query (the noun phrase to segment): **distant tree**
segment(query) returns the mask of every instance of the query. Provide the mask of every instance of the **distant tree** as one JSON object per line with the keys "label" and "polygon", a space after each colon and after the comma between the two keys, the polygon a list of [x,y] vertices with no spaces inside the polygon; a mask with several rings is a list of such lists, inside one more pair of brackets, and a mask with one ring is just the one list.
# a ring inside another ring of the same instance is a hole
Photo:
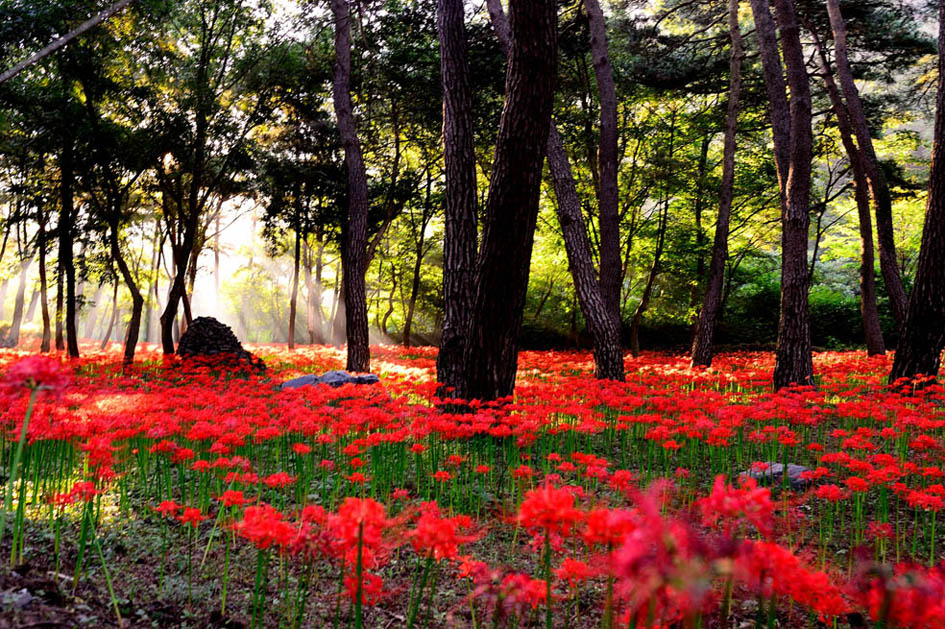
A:
{"label": "distant tree", "polygon": [[728,23],[731,46],[729,89],[723,152],[723,169],[718,214],[705,292],[696,325],[691,354],[692,365],[708,367],[712,364],[714,334],[721,308],[725,267],[728,256],[728,244],[730,220],[734,193],[736,136],[741,90],[741,72],[744,53],[738,17],[739,0],[728,0]]}
{"label": "distant tree", "polygon": [[[921,246],[914,283],[889,379],[893,383],[903,378],[911,379],[919,375],[935,376],[939,373],[942,349],[945,345],[945,237],[945,80],[938,80],[932,159],[929,178],[929,190]],[[945,77],[945,2],[939,1],[938,66],[939,77]]]}
{"label": "distant tree", "polygon": [[[781,302],[773,386],[778,389],[792,385],[813,385],[813,376],[808,299],[809,279],[807,264],[812,152],[811,97],[803,50],[800,41],[798,24],[792,0],[774,0],[784,64],[779,55],[775,24],[770,12],[768,0],[751,0],[769,103],[782,208],[781,267]],[[785,69],[791,96],[789,105],[785,83]]]}
{"label": "distant tree", "polygon": [[368,191],[365,167],[355,124],[351,94],[351,16],[347,0],[330,0],[335,32],[335,61],[333,81],[333,100],[337,123],[345,156],[345,166],[347,174],[347,219],[344,225],[342,258],[347,346],[347,370],[365,372],[370,370],[370,357],[365,280],[367,267]]}

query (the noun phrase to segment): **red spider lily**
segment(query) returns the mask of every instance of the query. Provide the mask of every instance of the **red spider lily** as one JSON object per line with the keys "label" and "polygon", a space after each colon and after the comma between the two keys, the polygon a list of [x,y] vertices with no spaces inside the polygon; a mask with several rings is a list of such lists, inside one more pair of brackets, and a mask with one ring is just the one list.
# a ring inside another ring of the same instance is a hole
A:
{"label": "red spider lily", "polygon": [[61,398],[63,390],[69,385],[70,379],[63,369],[60,361],[42,355],[32,355],[18,361],[9,367],[0,380],[0,390],[12,395],[19,388],[35,389],[52,393]]}
{"label": "red spider lily", "polygon": [[438,505],[434,502],[426,502],[421,505],[421,513],[416,523],[416,529],[408,534],[412,539],[413,546],[418,555],[431,557],[437,561],[457,558],[459,545],[478,539],[476,535],[463,535],[458,532],[462,529],[468,529],[472,523],[468,516],[457,516],[450,518],[445,518],[441,516]]}
{"label": "red spider lily", "polygon": [[830,582],[829,578],[825,573],[809,571],[802,564],[799,558],[788,550],[777,544],[769,542],[746,541],[741,546],[735,562],[735,576],[752,590],[767,598],[775,594],[789,596],[795,601],[816,611],[823,617],[834,617],[849,612],[849,606],[840,590]]}
{"label": "red spider lily", "polygon": [[290,543],[297,533],[297,528],[284,521],[281,513],[269,505],[264,503],[257,506],[248,506],[243,513],[243,519],[233,523],[232,528],[238,535],[251,542],[260,550],[268,549],[273,546],[284,547]]}
{"label": "red spider lily", "polygon": [[582,512],[574,507],[574,493],[567,487],[557,488],[547,484],[526,492],[524,499],[520,506],[517,518],[518,523],[528,529],[537,530],[550,534],[567,536],[574,525],[581,521],[583,516]]}
{"label": "red spider lily", "polygon": [[[361,585],[361,602],[366,605],[373,606],[378,604],[382,599],[384,594],[383,589],[383,580],[378,576],[374,574],[366,572],[362,574]],[[347,596],[353,601],[357,598],[358,586],[358,580],[355,575],[349,575],[344,578],[343,583]]]}
{"label": "red spider lily", "polygon": [[559,568],[555,569],[555,576],[559,579],[568,583],[572,588],[576,587],[581,583],[595,576],[595,573],[585,562],[570,558],[565,558],[562,562]]}
{"label": "red spider lily", "polygon": [[611,550],[621,544],[626,536],[633,531],[637,525],[635,512],[624,509],[595,508],[586,513],[584,521],[585,526],[581,534],[588,547],[592,549],[602,546]]}
{"label": "red spider lily", "polygon": [[244,492],[236,490],[226,490],[218,497],[224,507],[241,506],[246,504],[250,501],[245,497]]}
{"label": "red spider lily", "polygon": [[893,572],[881,568],[878,574],[861,585],[858,598],[867,609],[871,619],[886,626],[918,628],[945,627],[945,565],[940,564],[931,568],[925,569],[917,566],[903,565],[896,566]]}
{"label": "red spider lily", "polygon": [[285,472],[277,472],[263,479],[264,484],[271,488],[282,488],[295,483],[296,481],[296,477],[290,475]]}
{"label": "red spider lily", "polygon": [[310,446],[304,443],[295,443],[292,447],[293,452],[299,455],[306,455],[311,453],[312,449]]}
{"label": "red spider lily", "polygon": [[167,500],[160,503],[154,510],[164,516],[169,517],[173,517],[176,512],[183,507],[171,500]]}
{"label": "red spider lily", "polygon": [[769,488],[759,488],[755,479],[748,477],[742,477],[739,489],[725,484],[725,476],[719,475],[715,480],[712,491],[706,498],[700,499],[698,503],[703,515],[703,522],[708,525],[716,525],[720,520],[725,523],[726,534],[730,534],[732,524],[743,520],[754,526],[763,536],[768,537],[772,534],[773,514],[774,506],[771,501]]}
{"label": "red spider lily", "polygon": [[181,523],[185,525],[189,525],[194,528],[197,528],[201,522],[209,519],[209,516],[205,515],[197,508],[192,507],[184,508],[183,512],[178,518]]}
{"label": "red spider lily", "polygon": [[815,495],[819,498],[832,502],[836,502],[845,498],[848,497],[848,493],[836,485],[832,484],[826,484],[817,488]]}

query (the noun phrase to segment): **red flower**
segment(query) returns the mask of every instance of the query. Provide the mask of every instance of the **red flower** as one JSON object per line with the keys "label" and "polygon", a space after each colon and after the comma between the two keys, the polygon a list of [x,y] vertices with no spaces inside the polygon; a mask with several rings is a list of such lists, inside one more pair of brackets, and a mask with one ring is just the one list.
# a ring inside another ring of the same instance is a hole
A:
{"label": "red flower", "polygon": [[191,526],[195,528],[203,521],[208,519],[210,517],[203,514],[198,508],[189,507],[184,509],[183,513],[179,518],[182,524]]}
{"label": "red flower", "polygon": [[48,391],[60,396],[69,383],[69,376],[63,371],[61,362],[46,356],[32,355],[18,361],[9,367],[0,382],[0,389],[6,389],[12,391],[19,387]]}
{"label": "red flower", "polygon": [[558,488],[545,484],[540,487],[526,492],[525,497],[519,509],[518,522],[525,527],[531,529],[538,529],[549,534],[568,535],[573,525],[581,521],[583,514],[574,507],[574,495],[568,487]]}

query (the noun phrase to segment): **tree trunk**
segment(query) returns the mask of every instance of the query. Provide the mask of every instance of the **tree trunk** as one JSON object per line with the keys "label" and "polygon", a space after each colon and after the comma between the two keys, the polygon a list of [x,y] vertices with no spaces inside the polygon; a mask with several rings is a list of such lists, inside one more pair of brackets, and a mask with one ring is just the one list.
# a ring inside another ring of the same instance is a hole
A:
{"label": "tree trunk", "polygon": [[704,254],[705,240],[705,235],[703,227],[703,218],[705,202],[706,180],[708,165],[708,154],[712,136],[714,132],[707,132],[702,138],[700,145],[700,155],[698,163],[694,206],[696,263],[696,275],[690,286],[690,307],[694,308],[698,305],[700,291],[705,281],[705,258]]}
{"label": "tree trunk", "polygon": [[658,220],[658,227],[657,240],[653,260],[640,301],[632,316],[630,327],[630,338],[631,352],[634,357],[638,356],[640,352],[639,333],[639,326],[643,315],[649,307],[653,287],[661,269],[661,259],[664,248],[670,201],[667,193]]}
{"label": "tree trunk", "polygon": [[886,179],[875,153],[866,117],[848,60],[845,24],[840,9],[838,0],[827,0],[826,4],[834,39],[837,74],[845,99],[850,121],[862,158],[863,166],[872,195],[876,219],[881,271],[896,323],[901,326],[905,318],[909,300],[903,285],[898,265],[894,235],[890,193]]}
{"label": "tree trunk", "polygon": [[425,231],[432,212],[431,196],[432,188],[432,173],[428,167],[426,175],[426,184],[425,197],[422,216],[417,235],[415,254],[415,261],[412,274],[411,289],[407,310],[405,317],[402,335],[402,342],[405,347],[410,347],[413,321],[417,299],[419,293],[423,256],[424,258]]}
{"label": "tree trunk", "polygon": [[38,305],[39,299],[39,290],[33,290],[25,315],[24,320],[27,324],[31,323],[35,315],[36,309]]}
{"label": "tree trunk", "polygon": [[868,355],[881,355],[885,353],[885,348],[876,300],[874,269],[874,252],[870,206],[870,197],[862,152],[854,141],[848,109],[843,102],[840,91],[835,82],[823,45],[817,34],[809,27],[815,42],[821,66],[821,73],[836,117],[841,140],[849,159],[854,181],[854,192],[857,208],[861,249],[861,261],[859,270],[860,284],[860,305],[864,334]]}
{"label": "tree trunk", "polygon": [[57,279],[55,333],[55,347],[57,351],[61,351],[65,350],[64,332],[63,327],[64,314],[63,310],[64,306],[64,297],[63,293],[64,279],[63,277],[64,273],[61,265],[56,265],[58,266],[56,275]]}
{"label": "tree trunk", "polygon": [[333,74],[333,100],[339,131],[344,149],[348,192],[347,198],[348,208],[347,219],[343,233],[342,271],[345,297],[345,315],[347,346],[347,362],[346,367],[349,371],[366,372],[370,370],[370,357],[365,279],[366,264],[368,196],[366,173],[355,125],[350,88],[351,67],[350,54],[350,15],[347,0],[331,0],[335,31],[334,45],[335,59]]}
{"label": "tree trunk", "polygon": [[37,238],[38,248],[41,309],[43,328],[41,346],[41,352],[46,353],[50,351],[51,347],[51,336],[50,317],[48,301],[48,286],[46,266],[46,216],[42,215]]}
{"label": "tree trunk", "polygon": [[589,20],[590,46],[600,103],[600,135],[597,160],[599,185],[598,204],[600,271],[601,297],[615,319],[620,321],[620,293],[622,281],[622,268],[620,251],[620,226],[618,202],[618,153],[617,100],[612,68],[609,56],[606,34],[606,22],[598,0],[584,0]]}
{"label": "tree trunk", "polygon": [[[570,163],[560,135],[552,120],[549,130],[546,149],[549,167],[557,201],[557,215],[561,228],[577,300],[591,333],[594,347],[595,375],[598,379],[624,380],[624,373],[619,306],[615,317],[613,309],[606,306],[593,262],[590,241],[588,237],[580,200],[576,188]],[[503,12],[500,0],[487,0],[490,16],[494,29],[502,47],[507,53],[510,47],[508,22]],[[576,327],[576,317],[573,321]]]}
{"label": "tree trunk", "polygon": [[88,312],[86,321],[85,334],[85,338],[93,338],[96,328],[96,324],[99,311],[107,312],[107,306],[103,308],[100,303],[102,290],[102,285],[99,285],[96,290],[92,300],[94,307]]}
{"label": "tree trunk", "polygon": [[107,348],[117,316],[118,300],[118,278],[115,276],[114,281],[113,297],[112,302],[111,313],[106,326],[100,346],[100,350],[103,351]]}
{"label": "tree trunk", "polygon": [[20,271],[18,284],[14,304],[14,309],[10,328],[4,341],[4,346],[13,348],[17,346],[19,342],[19,337],[24,311],[27,272],[31,262],[31,257],[25,257],[20,264]]}
{"label": "tree trunk", "polygon": [[440,385],[440,395],[447,395],[447,389],[459,389],[463,376],[463,355],[474,299],[477,245],[477,196],[471,90],[469,80],[463,0],[437,0],[437,23],[440,52],[443,95],[443,137],[446,184],[443,277],[444,318],[437,362],[437,379]]}
{"label": "tree trunk", "polygon": [[500,123],[487,203],[482,245],[477,266],[474,303],[463,356],[464,372],[458,396],[467,399],[492,400],[513,394],[517,366],[518,340],[527,288],[531,254],[539,206],[541,176],[552,112],[557,61],[556,4],[553,0],[516,0],[510,6],[511,47],[506,78],[506,97]]}
{"label": "tree trunk", "polygon": [[[128,366],[133,363],[140,331],[141,320],[144,304],[144,299],[140,292],[135,279],[121,251],[118,235],[119,226],[116,219],[110,226],[110,246],[112,258],[131,296],[132,302],[132,309],[124,344],[123,363]],[[115,297],[117,300],[117,277],[116,279]],[[113,215],[117,220],[118,213],[114,211]]]}
{"label": "tree trunk", "polygon": [[696,326],[692,349],[692,366],[711,367],[714,349],[714,334],[721,309],[725,268],[728,257],[728,242],[734,183],[737,123],[740,103],[742,61],[744,54],[738,16],[739,0],[728,0],[728,24],[731,43],[729,92],[723,150],[723,170],[719,201],[719,208],[705,293]]}
{"label": "tree trunk", "polygon": [[58,253],[61,266],[65,274],[64,282],[65,296],[65,334],[69,358],[77,358],[79,354],[76,323],[76,275],[72,249],[73,245],[75,212],[74,207],[74,170],[73,157],[74,149],[71,139],[67,139],[60,155],[60,191],[61,197],[58,233]]}
{"label": "tree trunk", "polygon": [[[778,53],[774,27],[767,0],[751,0],[767,87],[781,194],[782,228],[781,303],[773,383],[776,390],[792,385],[813,385],[813,377],[808,300],[809,278],[807,266],[810,184],[812,153],[811,107],[809,83],[792,0],[774,0],[784,60],[782,67]],[[788,105],[784,79],[785,68],[791,97]]]}
{"label": "tree trunk", "polygon": [[[941,354],[945,341],[945,224],[945,125],[945,81],[939,80],[937,90],[937,105],[927,207],[914,285],[910,297],[908,310],[902,329],[889,380],[891,384],[902,378],[912,379],[920,375],[937,376],[940,366]],[[939,2],[938,66],[939,76],[945,78],[945,2]]]}
{"label": "tree trunk", "polygon": [[299,282],[301,250],[301,234],[299,230],[296,230],[294,248],[294,264],[292,284],[290,300],[290,309],[288,327],[288,350],[294,350],[295,346],[295,323],[297,307],[297,302]]}
{"label": "tree trunk", "polygon": [[389,336],[388,331],[388,322],[395,309],[394,300],[399,281],[395,266],[392,262],[391,267],[391,283],[390,290],[388,294],[388,307],[383,316],[380,323],[380,328],[382,333],[385,337]]}

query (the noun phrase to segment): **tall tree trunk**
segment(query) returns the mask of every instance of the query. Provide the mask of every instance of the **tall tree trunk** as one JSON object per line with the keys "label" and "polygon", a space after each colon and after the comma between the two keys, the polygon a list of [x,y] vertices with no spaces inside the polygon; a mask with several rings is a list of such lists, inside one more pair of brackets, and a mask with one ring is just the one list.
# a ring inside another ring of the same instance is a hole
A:
{"label": "tall tree trunk", "polygon": [[297,302],[299,282],[301,250],[301,233],[296,229],[294,247],[294,265],[290,301],[290,309],[288,327],[288,350],[294,350],[295,346],[295,323],[297,308]]}
{"label": "tall tree trunk", "polygon": [[[792,385],[813,385],[813,372],[808,301],[809,279],[807,266],[810,184],[812,153],[811,107],[809,83],[792,0],[774,0],[784,60],[783,67],[778,53],[774,22],[771,16],[767,0],[751,0],[768,95],[781,197],[782,227],[781,303],[773,383],[776,390]],[[785,69],[792,99],[788,105],[784,79]]]}
{"label": "tall tree trunk", "polygon": [[704,253],[705,241],[705,233],[703,227],[703,217],[705,204],[706,180],[708,165],[708,154],[713,132],[707,132],[702,138],[700,144],[700,155],[697,168],[697,176],[694,207],[695,231],[695,245],[697,258],[695,279],[690,283],[690,307],[694,307],[698,304],[700,291],[705,281],[705,257]]}
{"label": "tall tree trunk", "polygon": [[[640,353],[639,328],[643,315],[648,308],[656,278],[660,275],[670,204],[670,191],[668,186],[662,191],[662,200],[658,214],[657,237],[653,260],[640,301],[632,317],[630,327],[630,345],[631,353],[635,358]],[[671,163],[675,152],[677,110],[674,108],[671,113],[670,124],[670,134],[667,159],[667,163]]]}
{"label": "tall tree trunk", "polygon": [[[927,207],[914,285],[910,297],[908,310],[902,329],[889,380],[891,384],[902,378],[911,379],[919,375],[937,376],[940,366],[941,355],[945,341],[945,234],[945,143],[945,80],[939,80],[937,90],[937,105]],[[945,2],[939,1],[938,65],[939,77],[945,77]]]}
{"label": "tall tree trunk", "polygon": [[[135,279],[121,251],[118,235],[119,226],[116,219],[110,226],[109,234],[112,259],[117,266],[120,274],[131,296],[132,302],[132,309],[124,344],[123,363],[128,366],[133,363],[140,330],[144,301]],[[116,279],[116,299],[117,297],[117,277]],[[113,216],[118,216],[116,211]]]}
{"label": "tall tree trunk", "polygon": [[441,388],[440,395],[446,395],[448,389],[459,388],[463,378],[463,355],[474,299],[477,245],[477,196],[471,90],[469,80],[463,0],[437,0],[437,22],[440,52],[443,95],[443,136],[446,183],[443,276],[444,319],[437,363],[437,378]]}
{"label": "tall tree trunk", "polygon": [[339,131],[344,149],[348,192],[347,196],[348,208],[347,219],[343,233],[343,249],[342,256],[347,346],[347,369],[356,372],[370,371],[370,357],[365,279],[366,263],[368,197],[366,173],[355,125],[350,88],[351,67],[350,54],[350,15],[347,0],[331,0],[335,31],[334,43],[335,59],[333,74],[333,100]]}
{"label": "tall tree trunk", "polygon": [[631,352],[634,357],[638,356],[640,352],[639,333],[639,328],[642,318],[649,306],[655,281],[661,271],[662,255],[664,248],[670,201],[666,192],[667,198],[663,201],[658,220],[657,240],[653,260],[640,301],[632,317],[630,327],[630,344]]}
{"label": "tall tree trunk", "polygon": [[104,351],[108,346],[117,317],[118,301],[118,278],[114,277],[114,285],[111,312],[108,322],[104,332],[100,346],[100,350]]}
{"label": "tall tree trunk", "polygon": [[388,331],[388,322],[393,313],[395,308],[394,303],[394,297],[396,293],[399,281],[395,266],[392,262],[391,267],[391,283],[388,295],[388,307],[383,316],[380,323],[380,328],[382,333],[385,337],[389,336]]}
{"label": "tall tree trunk", "polygon": [[86,321],[85,334],[85,338],[93,338],[96,328],[96,324],[99,311],[107,312],[107,305],[103,308],[100,302],[101,300],[101,295],[103,288],[100,284],[96,289],[96,290],[92,300],[93,306],[91,310],[88,313]]}
{"label": "tall tree trunk", "polygon": [[821,65],[821,73],[836,117],[841,140],[849,159],[854,181],[854,193],[857,209],[861,247],[860,280],[860,307],[865,341],[869,355],[881,355],[885,353],[885,348],[876,300],[874,269],[874,252],[870,206],[870,197],[862,152],[854,141],[848,109],[843,102],[840,91],[836,84],[823,46],[818,34],[808,27],[814,39]]}
{"label": "tall tree trunk", "polygon": [[606,35],[606,22],[598,0],[584,0],[589,20],[590,46],[600,103],[600,135],[597,160],[599,176],[598,212],[601,297],[614,318],[620,320],[620,292],[622,281],[618,195],[618,153],[617,98]]}
{"label": "tall tree trunk", "polygon": [[63,324],[64,318],[64,296],[63,292],[64,282],[64,273],[61,265],[57,265],[56,304],[55,335],[55,347],[57,351],[61,351],[65,350],[65,345]]}
{"label": "tall tree trunk", "polygon": [[46,353],[50,351],[51,347],[51,338],[50,315],[48,301],[48,286],[46,264],[46,248],[47,240],[46,225],[47,219],[44,213],[40,221],[37,239],[39,262],[39,273],[40,287],[41,309],[43,328],[41,346],[41,352]]}
{"label": "tall tree trunk", "polygon": [[428,167],[426,177],[425,197],[422,216],[417,236],[415,252],[415,260],[412,275],[411,290],[402,333],[402,342],[405,347],[410,347],[413,321],[420,286],[422,263],[425,251],[425,233],[432,211],[431,195],[432,189],[432,172]]}
{"label": "tall tree trunk", "polygon": [[33,290],[26,312],[24,319],[27,324],[31,323],[35,315],[36,307],[38,306],[39,298],[39,290]]}
{"label": "tall tree trunk", "polygon": [[[577,300],[592,335],[594,349],[595,375],[598,379],[609,379],[623,381],[625,377],[621,341],[621,326],[618,305],[616,317],[612,308],[607,307],[593,262],[590,242],[570,163],[560,135],[553,121],[550,125],[546,149],[549,167],[557,201],[557,215],[561,228]],[[508,23],[501,6],[501,0],[487,0],[491,21],[502,48],[508,53],[510,46],[510,37]],[[573,321],[576,327],[576,316]]]}
{"label": "tall tree trunk", "polygon": [[845,98],[850,120],[862,158],[863,166],[872,195],[876,219],[881,271],[896,323],[901,326],[905,318],[909,300],[903,285],[897,261],[889,187],[875,152],[866,117],[848,60],[846,28],[838,0],[827,0],[826,4],[835,45],[835,58],[840,86]]}
{"label": "tall tree trunk", "polygon": [[728,242],[734,183],[737,123],[740,103],[742,61],[744,54],[738,18],[739,0],[728,0],[728,23],[731,42],[729,93],[728,100],[723,150],[723,170],[719,201],[719,206],[712,251],[705,291],[695,331],[692,349],[692,366],[711,367],[714,349],[714,334],[721,310],[725,269],[728,253]]}
{"label": "tall tree trunk", "polygon": [[31,262],[31,257],[26,256],[24,251],[24,257],[20,263],[20,272],[14,304],[14,309],[10,329],[9,329],[4,343],[6,347],[15,347],[18,345],[20,332],[24,311],[27,273]]}
{"label": "tall tree trunk", "polygon": [[477,265],[474,303],[463,355],[464,369],[463,380],[457,394],[464,399],[492,400],[513,394],[517,364],[518,340],[528,282],[530,262],[539,205],[541,176],[552,112],[557,61],[556,4],[553,0],[515,0],[510,5],[511,46],[506,77],[506,96],[500,123],[487,203],[482,245]]}
{"label": "tall tree trunk", "polygon": [[74,147],[71,138],[65,141],[59,160],[60,172],[60,214],[58,230],[58,253],[61,267],[64,271],[65,307],[65,337],[69,357],[77,358],[79,354],[76,324],[76,275],[73,254],[74,224],[75,220],[74,199]]}

